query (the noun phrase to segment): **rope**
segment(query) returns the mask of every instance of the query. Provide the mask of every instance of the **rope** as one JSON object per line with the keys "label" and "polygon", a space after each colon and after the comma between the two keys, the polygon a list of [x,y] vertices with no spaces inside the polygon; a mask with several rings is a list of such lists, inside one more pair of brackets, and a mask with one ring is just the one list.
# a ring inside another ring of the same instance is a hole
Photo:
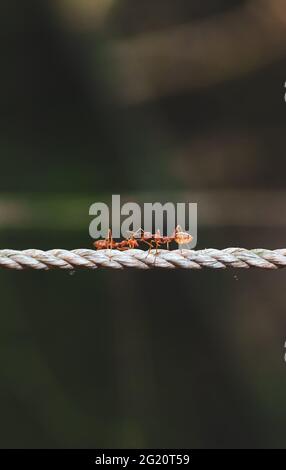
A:
{"label": "rope", "polygon": [[110,250],[103,250],[77,249],[70,251],[62,249],[55,249],[47,251],[32,249],[19,251],[7,249],[0,250],[0,267],[10,269],[20,270],[31,269],[41,270],[60,269],[72,271],[79,268],[94,269],[100,267],[117,269],[128,268],[148,269],[153,268],[170,268],[199,269],[203,268],[222,269],[229,267],[236,268],[248,268],[252,267],[266,269],[278,269],[286,266],[286,249],[269,250],[265,249],[255,249],[249,250],[241,248],[228,248],[221,250],[214,249],[194,250],[158,250],[157,254],[154,249],[150,253],[137,249],[130,249],[126,251]]}

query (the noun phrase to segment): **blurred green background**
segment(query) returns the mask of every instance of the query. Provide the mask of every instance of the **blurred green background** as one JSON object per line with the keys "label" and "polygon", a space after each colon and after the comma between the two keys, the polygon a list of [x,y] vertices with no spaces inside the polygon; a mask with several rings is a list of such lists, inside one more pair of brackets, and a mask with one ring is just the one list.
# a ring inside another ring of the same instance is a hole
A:
{"label": "blurred green background", "polygon": [[[0,124],[1,179],[0,194],[0,247],[17,249],[34,248],[42,249],[91,247],[89,206],[98,200],[110,204],[111,194],[121,194],[122,199],[136,202],[171,201],[198,202],[198,248],[235,246],[276,248],[285,247],[286,223],[285,146],[286,14],[283,0],[143,0],[26,0],[2,1],[0,20],[1,41]],[[57,272],[16,272],[0,271],[1,314],[0,319],[0,448],[155,447],[174,448],[285,447],[286,399],[286,366],[284,359],[286,335],[285,272],[233,271],[173,272],[104,271],[67,273]]]}

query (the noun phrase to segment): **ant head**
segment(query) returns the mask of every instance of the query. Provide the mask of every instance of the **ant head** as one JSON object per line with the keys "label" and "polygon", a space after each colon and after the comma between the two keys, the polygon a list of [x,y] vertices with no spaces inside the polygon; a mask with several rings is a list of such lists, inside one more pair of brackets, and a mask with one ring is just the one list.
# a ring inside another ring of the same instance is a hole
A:
{"label": "ant head", "polygon": [[186,244],[190,243],[193,239],[193,238],[189,233],[185,232],[183,232],[181,227],[179,226],[177,226],[175,232],[175,240],[177,244]]}
{"label": "ant head", "polygon": [[146,231],[143,232],[144,238],[150,239],[148,238],[152,238],[152,233],[150,232],[144,232]]}
{"label": "ant head", "polygon": [[106,248],[106,241],[104,240],[100,240],[93,242],[93,246],[97,249],[102,249]]}
{"label": "ant head", "polygon": [[155,234],[155,238],[161,238],[160,228],[159,230],[158,228]]}

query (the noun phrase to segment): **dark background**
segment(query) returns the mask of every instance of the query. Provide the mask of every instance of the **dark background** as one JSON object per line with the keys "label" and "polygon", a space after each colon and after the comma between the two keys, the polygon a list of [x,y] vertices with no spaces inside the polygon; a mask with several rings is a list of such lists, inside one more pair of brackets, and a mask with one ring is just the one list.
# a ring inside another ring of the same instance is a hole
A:
{"label": "dark background", "polygon": [[[216,0],[200,2],[188,0],[76,0],[70,1],[14,0],[2,2],[0,20],[0,143],[1,165],[0,209],[0,243],[2,248],[38,249],[91,247],[89,206],[98,200],[110,204],[112,193],[134,202],[171,201],[198,202],[198,248],[235,246],[277,248],[285,247],[286,224],[285,213],[285,115],[286,15],[283,0]],[[284,358],[286,336],[285,271],[163,271],[141,272],[102,270],[94,272],[13,272],[0,271],[0,448],[76,447],[155,447],[174,448],[285,447],[286,399],[286,366]]]}

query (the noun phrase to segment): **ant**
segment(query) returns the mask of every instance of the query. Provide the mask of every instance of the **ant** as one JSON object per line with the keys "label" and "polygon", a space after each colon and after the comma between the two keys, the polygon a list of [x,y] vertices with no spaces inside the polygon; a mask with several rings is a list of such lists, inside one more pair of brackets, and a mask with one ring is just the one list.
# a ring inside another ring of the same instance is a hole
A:
{"label": "ant", "polygon": [[112,237],[112,233],[110,228],[108,231],[108,236],[106,239],[102,239],[94,242],[93,244],[97,250],[106,249],[117,249],[121,251],[127,250],[131,248],[135,248],[139,247],[139,245],[137,241],[133,239],[127,239],[120,242],[115,242]]}
{"label": "ant", "polygon": [[169,243],[176,242],[179,246],[185,244],[190,243],[193,238],[189,233],[182,231],[182,227],[178,225],[171,236],[165,236],[161,235],[159,228],[155,234],[145,231],[141,228],[134,232],[129,232],[130,236],[124,240],[120,242],[115,242],[112,237],[111,229],[108,230],[108,237],[105,239],[99,240],[93,243],[93,244],[97,250],[106,249],[117,249],[121,251],[139,247],[139,242],[143,242],[149,246],[149,253],[155,246],[156,250],[156,255],[159,247],[163,245],[167,245],[167,249],[169,249]]}
{"label": "ant", "polygon": [[129,232],[130,236],[129,241],[136,241],[136,239],[141,242],[146,243],[149,247],[149,251],[155,247],[157,254],[158,248],[162,245],[167,245],[167,249],[169,249],[169,244],[174,241],[179,245],[190,243],[194,238],[188,233],[182,230],[181,226],[177,225],[172,235],[170,237],[161,235],[159,228],[154,235],[149,232],[146,232],[141,228],[134,232]]}

